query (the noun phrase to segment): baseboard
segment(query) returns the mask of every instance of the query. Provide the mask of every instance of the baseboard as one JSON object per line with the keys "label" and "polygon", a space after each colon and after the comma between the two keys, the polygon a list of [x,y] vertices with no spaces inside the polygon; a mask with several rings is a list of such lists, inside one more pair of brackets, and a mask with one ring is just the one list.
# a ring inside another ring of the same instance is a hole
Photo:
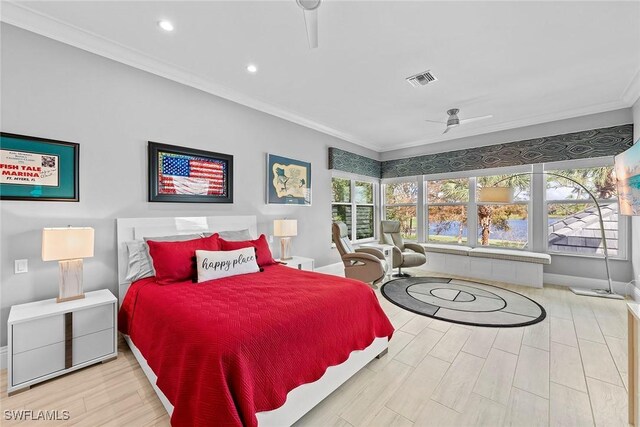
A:
{"label": "baseboard", "polygon": [[7,367],[7,346],[3,346],[5,347],[0,347],[0,370],[2,369],[6,369]]}
{"label": "baseboard", "polygon": [[[607,280],[556,274],[548,273],[544,273],[543,276],[544,284],[590,289],[604,289],[608,288]],[[613,281],[613,291],[622,295],[626,295],[632,292],[628,284],[623,282]]]}

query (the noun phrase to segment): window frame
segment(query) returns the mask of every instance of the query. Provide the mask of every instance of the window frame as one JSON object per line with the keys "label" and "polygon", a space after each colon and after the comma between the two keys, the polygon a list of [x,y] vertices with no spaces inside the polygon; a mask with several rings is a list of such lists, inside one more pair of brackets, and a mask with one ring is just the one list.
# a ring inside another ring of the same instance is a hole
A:
{"label": "window frame", "polygon": [[[586,199],[567,199],[561,200],[551,199],[547,199],[547,177],[546,172],[558,171],[576,169],[582,169],[614,166],[614,160],[612,156],[552,162],[542,164],[542,169],[545,174],[543,181],[542,194],[544,202],[543,215],[545,252],[551,255],[573,257],[597,259],[604,259],[604,254],[577,254],[566,252],[550,250],[548,247],[549,232],[548,234],[549,204],[593,204],[593,199],[590,197]],[[609,255],[608,259],[628,261],[629,217],[618,214],[618,251],[616,255]],[[596,199],[599,204],[619,203],[617,197],[610,199]]]}
{"label": "window frame", "polygon": [[[532,216],[533,201],[534,195],[533,176],[530,164],[528,170],[517,172],[510,172],[512,171],[485,174],[487,173],[478,174],[474,177],[476,194],[477,194],[478,184],[478,178],[486,176],[512,175],[529,174],[529,199],[527,200],[512,201],[509,205],[523,205],[527,206],[527,243],[522,247],[488,246],[486,248],[493,248],[513,250],[528,251],[532,250],[533,244],[533,221],[535,220]],[[474,212],[476,227],[475,234],[474,247],[482,247],[482,245],[478,243],[480,237],[479,234],[480,230],[478,226],[478,206],[495,205],[495,203],[487,202],[479,202],[476,195],[475,201]],[[510,170],[512,168],[504,168]],[[507,181],[506,176],[504,181]]]}
{"label": "window frame", "polygon": [[[334,172],[331,176],[331,180],[336,179],[350,180],[350,202],[334,202],[332,196],[331,206],[338,205],[351,206],[351,230],[350,241],[355,244],[369,243],[377,241],[378,237],[379,219],[379,189],[380,185],[378,179],[355,174],[351,174],[343,172]],[[357,239],[357,206],[369,206],[373,207],[374,218],[373,219],[373,236],[368,238],[361,239]],[[356,186],[356,182],[369,183],[373,185],[373,204],[361,203],[356,203],[356,195],[355,190]],[[332,218],[333,221],[333,213]]]}
{"label": "window frame", "polygon": [[[483,176],[506,175],[529,174],[535,172],[534,165],[519,165],[504,167],[480,169],[433,174],[423,176],[424,186],[422,190],[424,201],[420,210],[423,212],[424,221],[422,221],[423,233],[421,242],[429,243],[426,227],[428,220],[428,207],[434,204],[428,204],[427,189],[427,185],[428,181],[434,181],[452,179],[468,179],[469,185],[469,199],[467,205],[467,242],[462,244],[455,242],[438,242],[442,244],[456,246],[481,247],[478,243],[478,220],[477,209],[480,204],[492,204],[490,203],[477,203],[477,178]],[[531,175],[529,200],[520,202],[521,203],[528,203],[528,244],[523,248],[504,248],[504,249],[525,251],[531,250],[536,237],[534,231],[532,216],[535,185],[534,186],[535,175]],[[463,202],[457,202],[463,205]],[[499,249],[502,247],[495,247]]]}
{"label": "window frame", "polygon": [[[429,243],[444,244],[460,246],[468,246],[470,236],[469,231],[469,210],[471,194],[471,177],[455,177],[457,178],[447,177],[448,178],[434,179],[424,179],[423,183],[424,201],[424,242]],[[467,235],[466,242],[461,243],[453,242],[431,242],[429,239],[430,234],[429,217],[429,208],[438,206],[464,206],[467,211],[467,223],[466,227]],[[441,202],[429,203],[429,193],[428,186],[429,182],[439,181],[467,179],[468,191],[468,198],[466,202]]]}
{"label": "window frame", "polygon": [[[400,207],[416,207],[416,238],[415,240],[404,238],[403,239],[409,242],[419,242],[424,241],[424,226],[420,217],[424,218],[424,212],[418,207],[423,204],[422,201],[424,198],[424,190],[420,190],[424,185],[424,181],[422,176],[406,176],[408,177],[391,178],[383,179],[381,183],[381,189],[380,193],[381,201],[381,218],[385,220],[387,219],[387,208]],[[390,184],[403,183],[405,182],[415,182],[418,190],[416,201],[415,203],[407,203],[387,204],[385,195],[386,191],[386,186]]]}

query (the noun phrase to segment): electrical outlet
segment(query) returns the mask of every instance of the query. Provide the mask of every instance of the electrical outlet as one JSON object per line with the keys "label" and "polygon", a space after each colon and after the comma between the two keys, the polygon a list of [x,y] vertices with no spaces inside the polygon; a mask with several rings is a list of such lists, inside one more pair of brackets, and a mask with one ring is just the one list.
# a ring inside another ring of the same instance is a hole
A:
{"label": "electrical outlet", "polygon": [[26,259],[22,259],[18,260],[14,260],[14,270],[15,274],[20,274],[29,272],[28,271],[28,260]]}

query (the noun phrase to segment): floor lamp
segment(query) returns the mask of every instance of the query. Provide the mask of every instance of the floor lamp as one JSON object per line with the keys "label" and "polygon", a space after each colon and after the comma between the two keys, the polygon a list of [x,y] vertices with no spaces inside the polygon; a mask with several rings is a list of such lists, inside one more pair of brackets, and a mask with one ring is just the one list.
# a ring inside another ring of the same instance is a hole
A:
{"label": "floor lamp", "polygon": [[513,187],[497,187],[499,183],[506,181],[518,176],[545,175],[559,177],[567,180],[577,185],[589,195],[597,208],[598,216],[602,239],[605,264],[608,282],[608,289],[594,289],[594,290],[570,287],[571,291],[578,295],[592,296],[616,299],[624,299],[624,296],[617,294],[613,292],[610,270],[607,243],[601,208],[595,196],[581,183],[573,179],[563,175],[550,172],[528,172],[524,173],[518,173],[502,179],[495,183],[493,187],[487,187],[479,189],[478,201],[487,203],[504,204],[512,203],[513,199],[514,191]]}

